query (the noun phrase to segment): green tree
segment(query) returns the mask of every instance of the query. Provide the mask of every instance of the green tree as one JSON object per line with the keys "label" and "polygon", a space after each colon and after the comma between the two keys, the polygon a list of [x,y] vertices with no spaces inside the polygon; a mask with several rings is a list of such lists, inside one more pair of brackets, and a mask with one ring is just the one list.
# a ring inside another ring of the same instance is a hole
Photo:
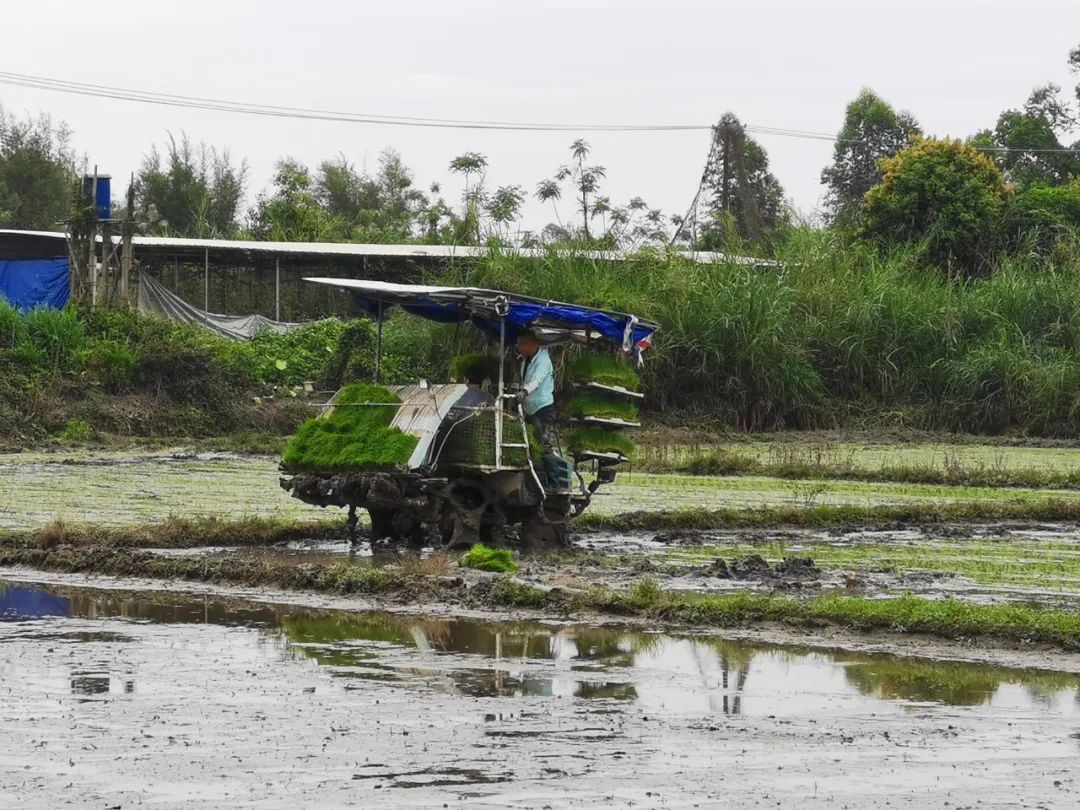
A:
{"label": "green tree", "polygon": [[882,161],[882,182],[870,189],[865,198],[863,235],[880,243],[919,243],[926,258],[959,272],[973,272],[981,269],[992,251],[1005,205],[1006,187],[1003,175],[993,160],[970,144],[959,141],[920,138],[895,156]]}
{"label": "green tree", "polygon": [[832,163],[822,171],[821,180],[828,188],[826,204],[833,221],[844,223],[853,221],[860,209],[867,191],[881,180],[880,160],[896,154],[908,144],[913,136],[921,134],[918,123],[910,113],[898,111],[867,87],[847,106],[843,124],[837,136]]}
{"label": "green tree", "polygon": [[1080,173],[1080,154],[1068,152],[1063,140],[1076,125],[1076,120],[1069,104],[1060,98],[1060,88],[1052,84],[1036,89],[1030,96],[1023,110],[1007,110],[1001,114],[993,131],[979,132],[972,140],[973,144],[993,155],[1009,180],[1022,189],[1040,186],[1056,186],[1069,182],[1069,178]]}
{"label": "green tree", "polygon": [[389,149],[380,154],[378,171],[373,177],[359,172],[342,156],[320,164],[312,185],[315,200],[329,216],[345,225],[347,238],[353,241],[374,242],[402,242],[411,239],[422,215],[427,209],[427,197],[413,185],[412,175],[396,151]]}
{"label": "green tree", "polygon": [[183,133],[179,142],[170,134],[163,159],[156,146],[151,148],[135,178],[135,219],[151,234],[170,234],[197,238],[234,236],[239,229],[240,208],[244,195],[248,170],[246,161],[234,166],[228,149],[220,151],[203,143],[194,146]]}
{"label": "green tree", "polygon": [[[452,159],[448,169],[453,173],[464,175],[465,183],[463,195],[462,236],[480,242],[481,238],[480,210],[485,201],[484,178],[488,162],[485,156],[476,152],[467,152]],[[475,185],[471,185],[472,175],[479,175]]]}
{"label": "green tree", "polygon": [[520,210],[526,195],[524,190],[520,185],[500,186],[485,202],[485,212],[491,220],[493,236],[501,238],[509,235],[509,226],[520,217]]}
{"label": "green tree", "polygon": [[701,240],[703,248],[721,248],[740,240],[759,244],[768,232],[784,222],[787,217],[782,186],[769,169],[769,161],[765,148],[746,135],[744,127],[733,113],[725,113],[713,130],[713,141],[704,176],[705,205],[710,217]]}
{"label": "green tree", "polygon": [[305,165],[287,157],[277,163],[271,191],[260,194],[250,217],[251,230],[254,238],[274,241],[323,242],[348,241],[349,225],[342,219],[329,213],[319,202],[309,170]]}
{"label": "green tree", "polygon": [[53,230],[69,213],[76,178],[75,159],[70,146],[70,132],[64,123],[54,124],[47,115],[20,120],[7,113],[0,106],[0,226],[11,228]]}
{"label": "green tree", "polygon": [[573,160],[571,164],[560,167],[555,176],[555,182],[571,181],[579,198],[581,207],[583,236],[586,243],[592,240],[589,227],[589,221],[594,216],[592,200],[597,196],[601,180],[606,179],[606,170],[603,166],[588,164],[586,161],[591,151],[590,145],[582,139],[578,139],[570,147]]}

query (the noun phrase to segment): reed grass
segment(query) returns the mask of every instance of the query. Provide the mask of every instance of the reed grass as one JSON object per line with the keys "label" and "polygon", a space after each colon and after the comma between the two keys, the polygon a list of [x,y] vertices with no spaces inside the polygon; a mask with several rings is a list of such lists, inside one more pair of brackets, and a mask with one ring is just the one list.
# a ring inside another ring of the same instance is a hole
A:
{"label": "reed grass", "polygon": [[992,275],[977,279],[952,279],[905,249],[882,254],[831,231],[796,230],[776,254],[783,267],[760,269],[737,263],[693,264],[672,255],[648,253],[626,262],[605,262],[556,253],[536,261],[496,253],[466,272],[468,283],[636,313],[663,326],[647,354],[644,381],[651,408],[698,411],[715,423],[751,430],[834,427],[870,416],[907,427],[989,433],[1016,430],[1042,435],[1080,436],[1080,257],[1022,255],[1001,257]]}

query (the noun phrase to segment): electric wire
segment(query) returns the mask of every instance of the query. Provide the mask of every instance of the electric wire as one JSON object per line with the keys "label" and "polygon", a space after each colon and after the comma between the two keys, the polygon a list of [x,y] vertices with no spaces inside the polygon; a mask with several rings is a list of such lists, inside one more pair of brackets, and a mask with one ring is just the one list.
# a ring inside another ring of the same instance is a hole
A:
{"label": "electric wire", "polygon": [[[705,123],[639,124],[555,123],[439,118],[347,112],[323,109],[272,105],[131,89],[116,86],[73,81],[0,70],[0,84],[85,96],[174,107],[288,119],[425,128],[546,132],[661,132],[713,130],[714,125]],[[746,123],[744,131],[756,134],[800,139],[857,144],[865,142],[860,139],[842,138],[835,134]],[[997,153],[1054,154],[1080,154],[1080,148],[1038,148],[991,146],[977,146],[980,151]]]}

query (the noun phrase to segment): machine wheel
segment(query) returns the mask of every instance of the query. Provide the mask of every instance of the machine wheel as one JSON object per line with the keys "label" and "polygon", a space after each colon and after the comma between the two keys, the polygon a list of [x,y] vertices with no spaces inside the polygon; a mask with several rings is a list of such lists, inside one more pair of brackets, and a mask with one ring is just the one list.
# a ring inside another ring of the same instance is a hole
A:
{"label": "machine wheel", "polygon": [[370,539],[374,541],[391,538],[393,537],[393,528],[395,511],[391,509],[384,509],[368,508],[371,524],[371,530]]}
{"label": "machine wheel", "polygon": [[522,553],[536,553],[555,550],[566,547],[569,543],[569,528],[566,517],[563,513],[550,510],[545,510],[543,519],[539,515],[531,517],[522,523],[520,534],[521,544]]}

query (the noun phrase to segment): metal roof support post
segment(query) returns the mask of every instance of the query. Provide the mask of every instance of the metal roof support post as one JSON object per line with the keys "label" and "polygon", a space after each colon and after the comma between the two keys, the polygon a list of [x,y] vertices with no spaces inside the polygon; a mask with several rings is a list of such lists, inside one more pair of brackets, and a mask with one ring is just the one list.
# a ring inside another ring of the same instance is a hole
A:
{"label": "metal roof support post", "polygon": [[495,426],[495,469],[501,469],[502,465],[504,401],[505,385],[506,322],[504,315],[500,315],[500,322],[499,376]]}
{"label": "metal roof support post", "polygon": [[378,303],[377,326],[376,366],[375,369],[375,383],[381,382],[381,364],[383,333],[383,301],[380,299]]}
{"label": "metal roof support post", "polygon": [[280,258],[278,257],[275,262],[275,320],[280,322],[281,319],[280,314]]}
{"label": "metal roof support post", "polygon": [[207,247],[204,251],[204,325],[208,325],[209,295],[209,250]]}

